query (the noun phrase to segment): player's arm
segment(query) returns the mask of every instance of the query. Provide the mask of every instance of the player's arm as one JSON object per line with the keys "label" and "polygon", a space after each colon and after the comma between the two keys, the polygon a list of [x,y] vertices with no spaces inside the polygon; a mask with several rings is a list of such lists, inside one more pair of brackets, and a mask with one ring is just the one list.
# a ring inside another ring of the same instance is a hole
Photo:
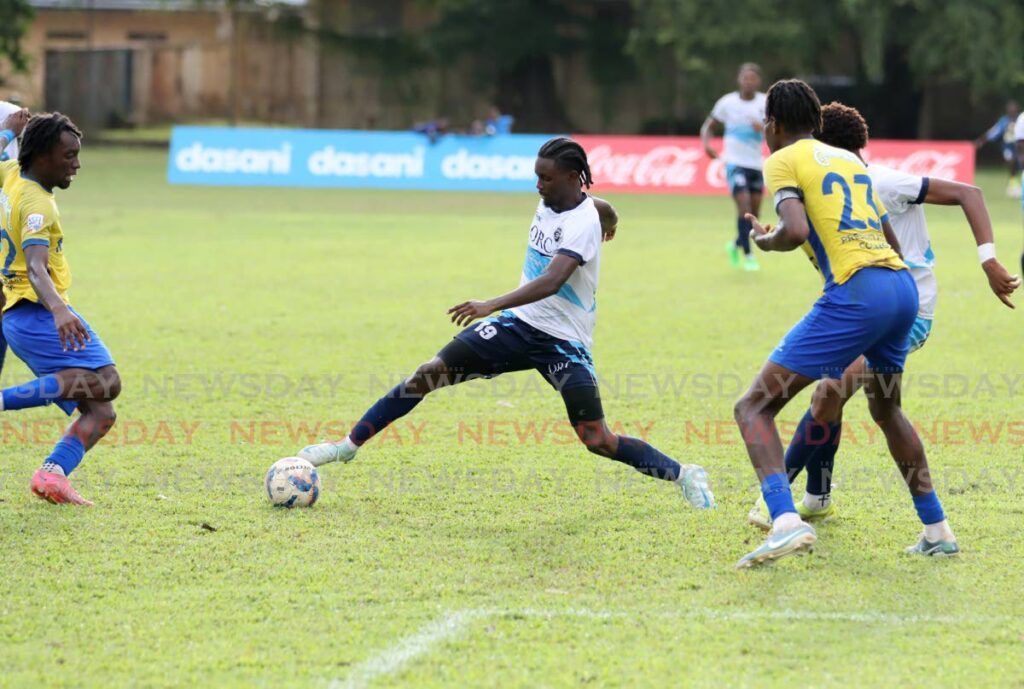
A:
{"label": "player's arm", "polygon": [[898,255],[902,260],[903,256],[902,249],[897,236],[887,216],[881,220],[882,231],[887,242],[890,246]]}
{"label": "player's arm", "polygon": [[949,180],[934,178],[930,178],[924,202],[929,204],[944,205],[958,205],[962,208],[978,247],[980,256],[984,253],[982,267],[986,274],[993,293],[1010,308],[1014,307],[1008,296],[1021,285],[1020,277],[1010,275],[1003,265],[994,257],[994,236],[991,222],[982,192],[978,187]]}
{"label": "player's arm", "polygon": [[974,144],[976,148],[982,147],[985,143],[993,141],[1002,136],[1005,128],[1003,126],[1003,121],[1001,120],[996,122],[993,126],[975,140]]}
{"label": "player's arm", "polygon": [[601,225],[602,237],[602,241],[609,241],[614,238],[617,230],[618,218],[617,212],[611,204],[607,201],[594,196],[590,196],[598,212]]}
{"label": "player's arm", "polygon": [[65,351],[69,348],[76,351],[85,347],[86,342],[91,339],[83,324],[58,294],[48,270],[49,247],[46,243],[23,246],[27,267],[27,276],[42,305],[52,313],[62,346]]}
{"label": "player's arm", "polygon": [[752,214],[746,214],[746,219],[750,221],[752,225],[750,236],[762,251],[790,251],[799,247],[806,241],[809,234],[809,228],[804,204],[795,191],[787,195],[788,190],[783,190],[777,197],[781,197],[777,206],[777,211],[781,220],[776,226],[764,225]]}
{"label": "player's arm", "polygon": [[569,278],[580,264],[576,257],[562,254],[556,254],[541,275],[508,293],[486,301],[467,301],[452,307],[447,312],[451,317],[452,322],[460,326],[466,325],[478,318],[486,317],[492,313],[539,301],[555,294]]}
{"label": "player's arm", "polygon": [[716,125],[721,126],[724,124],[712,115],[709,115],[704,122],[700,130],[700,136],[702,144],[707,155],[712,159],[718,159],[718,152],[711,146],[711,139],[713,135],[713,130]]}

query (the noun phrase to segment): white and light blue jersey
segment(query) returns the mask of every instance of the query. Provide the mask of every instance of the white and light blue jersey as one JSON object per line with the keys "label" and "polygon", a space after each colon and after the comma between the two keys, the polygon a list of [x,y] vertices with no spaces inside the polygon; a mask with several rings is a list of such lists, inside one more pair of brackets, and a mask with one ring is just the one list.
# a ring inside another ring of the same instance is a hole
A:
{"label": "white and light blue jersey", "polygon": [[903,260],[911,270],[918,288],[920,305],[918,315],[922,318],[933,319],[937,297],[937,286],[933,271],[935,260],[928,231],[923,204],[928,192],[929,178],[909,174],[899,170],[879,165],[872,164],[867,168],[875,190],[890,216],[890,220],[900,245]]}
{"label": "white and light blue jersey", "polygon": [[737,91],[721,97],[716,103],[711,113],[711,117],[724,124],[724,149],[722,157],[727,165],[757,170],[761,170],[763,165],[763,157],[762,153],[763,137],[762,129],[766,97],[765,93],[757,92],[751,100],[744,100]]}
{"label": "white and light blue jersey", "polygon": [[569,255],[580,264],[555,295],[536,302],[511,309],[516,316],[530,325],[556,338],[581,343],[588,349],[592,346],[592,336],[596,320],[596,302],[602,234],[599,214],[589,195],[578,207],[558,214],[540,201],[531,225],[526,257],[521,278],[521,285],[537,278],[543,273],[554,256],[558,254]]}

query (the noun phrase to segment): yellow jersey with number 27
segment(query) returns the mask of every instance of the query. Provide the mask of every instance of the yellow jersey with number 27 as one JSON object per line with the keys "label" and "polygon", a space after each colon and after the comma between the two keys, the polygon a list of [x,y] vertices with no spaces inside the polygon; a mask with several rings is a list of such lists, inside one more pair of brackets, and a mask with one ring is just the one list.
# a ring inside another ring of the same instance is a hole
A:
{"label": "yellow jersey with number 27", "polygon": [[808,217],[809,237],[802,247],[824,277],[826,290],[835,285],[845,283],[860,269],[871,266],[902,270],[908,268],[886,240],[880,224],[888,215],[873,187],[866,165],[853,153],[824,144],[814,139],[802,139],[773,153],[766,161],[764,167],[765,183],[775,199],[776,209],[781,201],[796,196],[802,200]]}

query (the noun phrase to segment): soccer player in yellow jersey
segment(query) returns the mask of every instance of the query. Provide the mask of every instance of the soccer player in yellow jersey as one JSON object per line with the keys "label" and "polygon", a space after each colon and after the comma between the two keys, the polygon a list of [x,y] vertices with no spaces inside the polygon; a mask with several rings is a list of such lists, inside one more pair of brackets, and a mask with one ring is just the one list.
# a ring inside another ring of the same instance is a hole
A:
{"label": "soccer player in yellow jersey", "polygon": [[753,221],[752,235],[756,244],[764,251],[789,251],[802,247],[825,278],[825,289],[808,314],[781,340],[753,384],[735,406],[735,415],[773,521],[772,532],[763,544],[740,560],[737,567],[751,567],[812,548],[817,536],[813,528],[799,518],[790,493],[775,416],[801,389],[822,378],[836,384],[846,368],[863,354],[867,362],[867,394],[872,417],[886,436],[889,449],[909,488],[925,530],[925,541],[950,543],[956,553],[955,540],[931,483],[923,444],[901,409],[900,379],[909,345],[909,335],[918,311],[918,292],[909,270],[898,254],[898,243],[863,162],[855,154],[814,140],[813,134],[821,128],[821,105],[814,90],[800,80],[782,80],[773,85],[766,96],[765,137],[772,154],[765,164],[766,184],[773,196],[780,221],[773,229]]}
{"label": "soccer player in yellow jersey", "polygon": [[107,348],[85,320],[70,306],[68,294],[72,276],[64,252],[64,237],[53,188],[67,189],[80,166],[81,131],[60,112],[33,116],[22,133],[18,160],[0,163],[0,263],[2,267],[4,299],[2,329],[10,349],[39,377],[35,380],[0,391],[0,410],[9,411],[57,403],[69,416],[77,409],[79,414],[32,478],[31,489],[36,496],[54,503],[92,504],[75,491],[66,478],[114,423],[115,415],[112,400],[119,396],[121,381]]}

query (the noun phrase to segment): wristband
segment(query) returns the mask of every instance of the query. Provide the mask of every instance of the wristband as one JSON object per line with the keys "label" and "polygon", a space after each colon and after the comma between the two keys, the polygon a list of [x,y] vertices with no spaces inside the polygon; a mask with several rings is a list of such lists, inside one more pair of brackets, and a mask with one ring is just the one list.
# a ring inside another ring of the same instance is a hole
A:
{"label": "wristband", "polygon": [[8,144],[12,142],[17,138],[13,130],[9,129],[0,130],[0,136],[7,140]]}
{"label": "wristband", "polygon": [[979,261],[983,263],[996,257],[994,243],[989,242],[977,246]]}

